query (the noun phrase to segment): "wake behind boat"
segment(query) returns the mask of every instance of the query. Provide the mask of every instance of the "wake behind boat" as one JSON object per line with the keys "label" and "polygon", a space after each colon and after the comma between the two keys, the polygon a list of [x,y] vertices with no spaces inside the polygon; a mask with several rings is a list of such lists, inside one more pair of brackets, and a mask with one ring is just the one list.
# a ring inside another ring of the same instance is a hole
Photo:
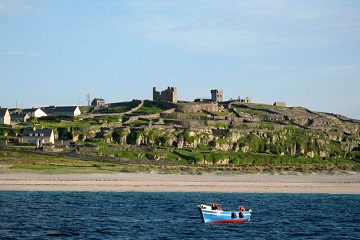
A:
{"label": "wake behind boat", "polygon": [[201,214],[204,223],[214,224],[231,223],[238,223],[251,221],[250,220],[252,214],[252,210],[250,209],[246,210],[245,207],[241,206],[239,207],[238,211],[224,211],[222,210],[220,205],[214,203],[210,205],[206,204],[202,204],[198,205],[198,208]]}

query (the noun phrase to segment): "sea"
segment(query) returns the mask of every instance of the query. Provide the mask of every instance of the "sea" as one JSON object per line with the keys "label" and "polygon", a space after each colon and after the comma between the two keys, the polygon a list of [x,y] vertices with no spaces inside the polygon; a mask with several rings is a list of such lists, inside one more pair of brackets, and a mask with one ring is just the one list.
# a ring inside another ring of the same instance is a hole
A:
{"label": "sea", "polygon": [[[0,239],[360,239],[360,194],[278,194],[248,193],[200,193],[128,192],[59,192],[27,191],[0,191]],[[237,210],[240,205],[253,210],[252,220],[246,223],[214,225],[204,224],[197,208],[198,203],[219,203],[224,210]]]}

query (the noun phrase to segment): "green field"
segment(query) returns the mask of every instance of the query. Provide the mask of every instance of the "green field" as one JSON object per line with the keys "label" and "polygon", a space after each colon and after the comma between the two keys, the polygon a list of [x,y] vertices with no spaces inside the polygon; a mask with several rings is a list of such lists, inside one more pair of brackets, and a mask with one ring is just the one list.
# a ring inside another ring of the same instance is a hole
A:
{"label": "green field", "polygon": [[360,164],[346,160],[340,161],[323,162],[313,161],[301,161],[295,158],[282,161],[276,161],[270,162],[260,158],[237,164],[228,164],[224,165],[214,164],[189,164],[167,165],[166,161],[154,164],[154,160],[148,160],[148,163],[137,164],[123,163],[118,159],[110,160],[106,158],[99,160],[95,160],[90,157],[84,159],[80,159],[75,157],[67,157],[60,154],[58,155],[39,153],[32,150],[16,150],[0,149],[0,173],[5,173],[26,172],[48,174],[65,174],[80,173],[84,174],[101,173],[136,172],[152,172],[172,174],[172,173],[183,174],[201,174],[213,172],[218,173],[245,174],[243,173],[309,173],[314,172],[337,173],[344,173],[354,171],[360,171]]}

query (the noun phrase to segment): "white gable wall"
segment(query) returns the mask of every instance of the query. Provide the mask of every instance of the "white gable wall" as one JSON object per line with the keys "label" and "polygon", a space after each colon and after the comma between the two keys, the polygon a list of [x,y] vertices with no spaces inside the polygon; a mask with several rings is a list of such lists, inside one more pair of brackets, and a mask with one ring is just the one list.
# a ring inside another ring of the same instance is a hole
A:
{"label": "white gable wall", "polygon": [[39,109],[37,109],[33,114],[33,116],[38,118],[43,117],[48,115],[43,111],[44,110]]}
{"label": "white gable wall", "polygon": [[11,124],[11,118],[10,114],[8,110],[7,109],[4,116],[0,116],[0,124],[4,124],[9,125]]}

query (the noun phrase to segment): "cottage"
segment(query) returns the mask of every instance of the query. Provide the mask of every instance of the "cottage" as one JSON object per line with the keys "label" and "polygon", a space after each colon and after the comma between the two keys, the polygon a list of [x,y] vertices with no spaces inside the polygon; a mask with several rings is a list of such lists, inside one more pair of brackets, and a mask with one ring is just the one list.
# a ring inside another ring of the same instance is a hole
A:
{"label": "cottage", "polygon": [[9,111],[7,108],[0,108],[0,124],[5,124],[10,125],[11,123],[11,119]]}
{"label": "cottage", "polygon": [[30,118],[28,114],[24,113],[26,114],[10,114],[11,116],[11,122],[16,123],[21,122],[25,122]]}
{"label": "cottage", "polygon": [[34,144],[38,147],[40,147],[44,144],[54,144],[55,140],[54,135],[54,133],[52,129],[38,129],[35,128],[31,129],[24,129],[24,130],[22,134],[22,142],[27,143]]}
{"label": "cottage", "polygon": [[251,103],[251,99],[248,97],[246,97],[246,98],[242,100],[242,102],[247,103]]}
{"label": "cottage", "polygon": [[79,107],[75,106],[62,106],[54,107],[56,106],[52,106],[48,107],[45,107],[41,109],[48,115],[53,116],[64,116],[75,117],[81,115],[81,111],[80,111]]}
{"label": "cottage", "polygon": [[105,105],[105,100],[101,98],[94,98],[92,102],[91,101],[91,106],[95,106],[94,107],[101,105]]}
{"label": "cottage", "polygon": [[29,108],[27,109],[23,109],[22,112],[24,114],[28,114],[29,117],[35,117],[40,118],[48,115],[40,108]]}
{"label": "cottage", "polygon": [[278,102],[274,102],[273,106],[277,106],[286,107],[286,102],[280,102],[276,101]]}

